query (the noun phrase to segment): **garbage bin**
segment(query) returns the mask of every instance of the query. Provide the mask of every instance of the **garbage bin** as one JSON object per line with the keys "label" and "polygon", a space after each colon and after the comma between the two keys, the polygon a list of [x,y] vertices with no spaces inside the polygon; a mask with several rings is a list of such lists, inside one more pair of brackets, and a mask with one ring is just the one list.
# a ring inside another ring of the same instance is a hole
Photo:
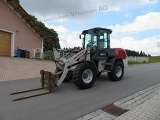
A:
{"label": "garbage bin", "polygon": [[17,57],[25,57],[25,50],[19,49],[17,51]]}
{"label": "garbage bin", "polygon": [[29,58],[30,55],[30,51],[27,51],[26,49],[25,54],[25,58]]}
{"label": "garbage bin", "polygon": [[17,57],[21,57],[22,55],[22,51],[23,50],[19,49],[17,51]]}
{"label": "garbage bin", "polygon": [[21,57],[23,57],[24,59],[25,55],[25,50],[21,50]]}

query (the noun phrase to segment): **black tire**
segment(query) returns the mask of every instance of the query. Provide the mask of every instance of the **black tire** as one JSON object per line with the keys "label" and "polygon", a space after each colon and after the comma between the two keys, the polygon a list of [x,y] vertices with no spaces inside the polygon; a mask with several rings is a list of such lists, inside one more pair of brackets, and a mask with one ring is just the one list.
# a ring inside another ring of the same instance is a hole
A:
{"label": "black tire", "polygon": [[98,72],[96,76],[97,77],[99,77],[101,74],[101,72]]}
{"label": "black tire", "polygon": [[[70,82],[72,80],[73,76],[73,72],[69,71],[66,77],[63,82]],[[56,67],[55,73],[61,71],[60,69]],[[63,73],[59,74],[58,78],[60,78],[62,74]]]}
{"label": "black tire", "polygon": [[63,82],[70,82],[72,80],[73,76],[73,72],[69,71],[66,77]]}
{"label": "black tire", "polygon": [[124,72],[124,66],[122,62],[116,62],[113,67],[113,70],[110,72],[108,72],[108,77],[111,79],[109,80],[115,81],[119,81],[123,78]]}
{"label": "black tire", "polygon": [[82,63],[77,65],[73,74],[73,80],[76,86],[80,88],[81,89],[87,89],[91,87],[92,87],[93,83],[94,84],[96,77],[96,71],[94,65],[89,63]]}

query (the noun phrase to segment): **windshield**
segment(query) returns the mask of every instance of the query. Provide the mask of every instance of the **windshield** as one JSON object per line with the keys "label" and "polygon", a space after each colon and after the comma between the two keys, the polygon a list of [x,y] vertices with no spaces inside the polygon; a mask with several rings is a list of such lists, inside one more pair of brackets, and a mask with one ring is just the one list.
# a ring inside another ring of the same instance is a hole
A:
{"label": "windshield", "polygon": [[108,41],[108,36],[107,32],[104,32],[101,34],[88,33],[84,35],[84,43],[83,48],[91,47],[89,48],[92,49],[96,49],[98,45],[97,44],[97,40],[99,44],[99,46],[98,48],[100,49],[107,48],[109,47],[108,43],[107,39]]}
{"label": "windshield", "polygon": [[90,49],[94,49],[97,45],[97,36],[90,34],[85,34],[84,41],[84,48],[90,47]]}

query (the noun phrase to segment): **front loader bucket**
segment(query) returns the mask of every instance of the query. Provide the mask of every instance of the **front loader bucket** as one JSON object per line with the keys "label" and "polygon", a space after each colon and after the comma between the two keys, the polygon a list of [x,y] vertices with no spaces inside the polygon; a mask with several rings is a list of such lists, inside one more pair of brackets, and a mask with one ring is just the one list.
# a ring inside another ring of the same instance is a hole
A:
{"label": "front loader bucket", "polygon": [[39,88],[24,90],[15,92],[10,94],[10,95],[14,95],[18,94],[23,93],[34,91],[44,89],[44,85],[47,85],[48,89],[48,91],[47,92],[43,92],[38,94],[34,94],[26,96],[20,97],[12,100],[15,101],[16,101],[29,98],[38,96],[47,94],[51,93],[52,86],[53,87],[55,86],[53,85],[52,84],[51,78],[52,79],[54,79],[50,77],[54,75],[50,74],[52,73],[47,71],[42,70],[40,71],[41,77],[41,87]]}

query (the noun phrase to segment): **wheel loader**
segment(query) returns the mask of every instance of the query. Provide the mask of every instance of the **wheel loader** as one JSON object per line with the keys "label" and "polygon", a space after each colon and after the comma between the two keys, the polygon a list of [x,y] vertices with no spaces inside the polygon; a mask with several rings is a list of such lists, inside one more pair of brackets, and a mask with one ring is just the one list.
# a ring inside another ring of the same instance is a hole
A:
{"label": "wheel loader", "polygon": [[[73,80],[73,81],[78,88],[82,89],[86,89],[92,87],[96,79],[96,77],[100,76],[102,72],[107,72],[108,74],[109,79],[113,81],[119,81],[123,78],[124,72],[124,68],[128,66],[128,62],[127,55],[125,50],[121,48],[111,48],[110,45],[110,35],[113,31],[111,29],[103,28],[96,27],[91,29],[85,30],[80,34],[79,38],[82,39],[82,49],[76,49],[68,50],[68,54],[64,55],[66,56],[61,57],[56,49],[57,48],[53,48],[54,56],[54,61],[56,65],[56,67],[55,72],[41,70],[40,72],[41,76],[41,80],[42,87],[37,89],[43,89],[46,84],[48,88],[48,92],[41,93],[41,94],[28,96],[20,98],[14,100],[18,100],[27,98],[40,95],[43,94],[47,94],[50,93],[52,88],[60,86],[63,82],[67,82],[71,80]],[[22,91],[11,94],[16,94],[31,91],[29,90],[27,91]]]}

